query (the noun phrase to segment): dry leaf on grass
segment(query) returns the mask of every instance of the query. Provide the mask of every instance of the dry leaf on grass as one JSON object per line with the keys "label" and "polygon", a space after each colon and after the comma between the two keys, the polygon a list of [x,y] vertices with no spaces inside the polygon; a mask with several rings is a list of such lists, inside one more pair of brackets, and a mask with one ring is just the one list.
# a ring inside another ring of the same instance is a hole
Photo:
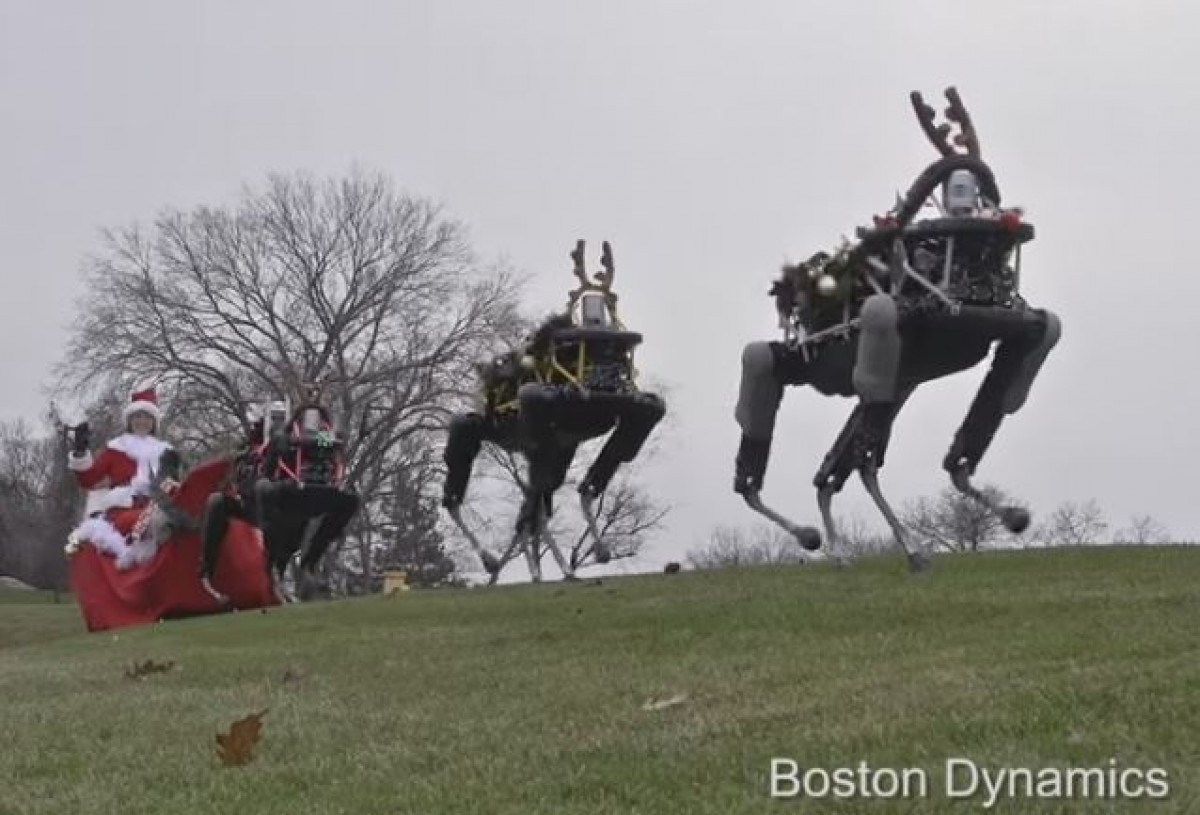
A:
{"label": "dry leaf on grass", "polygon": [[125,678],[133,680],[138,680],[142,679],[146,676],[157,673],[166,673],[173,669],[175,665],[174,661],[158,662],[149,659],[140,663],[134,662],[125,672]]}
{"label": "dry leaf on grass", "polygon": [[228,734],[216,734],[218,757],[225,766],[243,766],[254,758],[253,750],[260,738],[262,726],[262,718],[269,710],[264,710],[259,713],[250,715],[233,723]]}
{"label": "dry leaf on grass", "polygon": [[680,693],[667,698],[661,699],[650,700],[644,703],[642,707],[643,711],[656,711],[680,705],[684,703],[688,698],[687,694]]}

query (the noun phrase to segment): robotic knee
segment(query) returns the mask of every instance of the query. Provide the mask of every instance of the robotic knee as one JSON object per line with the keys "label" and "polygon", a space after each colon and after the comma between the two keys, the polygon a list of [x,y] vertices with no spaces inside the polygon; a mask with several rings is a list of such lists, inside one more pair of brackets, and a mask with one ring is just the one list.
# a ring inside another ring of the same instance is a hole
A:
{"label": "robotic knee", "polygon": [[1003,413],[1010,415],[1016,412],[1024,405],[1032,385],[1049,353],[1057,344],[1061,336],[1061,322],[1057,315],[1048,310],[1041,310],[1045,323],[1045,328],[1040,341],[1029,353],[1022,362],[1016,376],[1003,396]]}
{"label": "robotic knee", "polygon": [[875,294],[866,299],[860,313],[861,329],[852,379],[855,390],[862,399],[868,402],[886,402],[894,399],[901,355],[901,339],[899,333],[899,316],[895,300],[888,294]]}
{"label": "robotic knee", "polygon": [[343,512],[348,516],[352,516],[360,510],[362,502],[357,492],[347,491],[342,491],[338,493],[343,507]]}
{"label": "robotic knee", "polygon": [[274,486],[270,480],[264,478],[260,478],[254,482],[253,488],[255,497],[261,502],[262,499],[268,497],[274,490]]}
{"label": "robotic knee", "polygon": [[481,431],[484,424],[483,416],[476,412],[469,412],[456,415],[451,419],[449,426],[449,434],[452,436],[473,435]]}
{"label": "robotic knee", "polygon": [[741,360],[743,376],[756,378],[767,377],[773,377],[775,372],[775,352],[770,342],[762,341],[747,343],[743,350]]}
{"label": "robotic knee", "polygon": [[268,512],[273,507],[274,501],[282,492],[284,487],[282,483],[272,481],[265,478],[260,478],[254,484],[253,492],[255,505],[262,512]]}
{"label": "robotic knee", "polygon": [[452,451],[466,447],[474,448],[481,443],[484,433],[485,422],[483,416],[474,412],[455,415],[451,420],[448,427],[448,438],[444,456],[447,461],[453,455]]}
{"label": "robotic knee", "polygon": [[771,436],[783,387],[778,374],[777,344],[768,342],[751,342],[744,347],[741,362],[741,381],[735,413],[735,419],[745,434],[758,439],[765,439]]}
{"label": "robotic knee", "polygon": [[[450,422],[447,442],[443,454],[443,460],[447,467],[446,481],[443,486],[443,496],[442,505],[447,508],[457,507],[464,498],[474,460],[480,449],[486,434],[486,422],[480,414],[472,412],[455,416]],[[361,501],[355,493],[355,512]]]}
{"label": "robotic knee", "polygon": [[634,400],[632,412],[639,422],[652,428],[665,417],[667,409],[665,401],[657,394],[646,392],[642,392],[637,394]]}

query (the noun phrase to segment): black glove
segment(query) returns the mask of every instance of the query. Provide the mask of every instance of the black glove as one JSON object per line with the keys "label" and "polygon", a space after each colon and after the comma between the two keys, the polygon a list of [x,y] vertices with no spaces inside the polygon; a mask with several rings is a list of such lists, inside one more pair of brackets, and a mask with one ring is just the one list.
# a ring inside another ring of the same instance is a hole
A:
{"label": "black glove", "polygon": [[74,456],[81,457],[87,454],[90,443],[90,431],[88,423],[86,421],[72,428],[73,434],[73,441],[72,452]]}

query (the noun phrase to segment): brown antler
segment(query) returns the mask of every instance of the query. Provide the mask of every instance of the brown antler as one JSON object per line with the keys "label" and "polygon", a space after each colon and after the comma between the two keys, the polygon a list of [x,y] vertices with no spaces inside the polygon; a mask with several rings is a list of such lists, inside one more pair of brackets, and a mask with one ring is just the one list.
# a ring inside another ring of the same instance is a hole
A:
{"label": "brown antler", "polygon": [[923,131],[943,157],[959,154],[948,138],[952,129],[951,122],[957,125],[960,132],[953,138],[953,145],[966,148],[966,154],[976,158],[981,158],[981,150],[973,123],[956,89],[952,86],[945,90],[945,95],[950,104],[945,110],[945,116],[948,121],[939,125],[935,123],[936,110],[925,102],[918,91],[913,91],[910,95],[910,100]]}
{"label": "brown antler", "polygon": [[938,151],[944,156],[950,156],[955,152],[947,140],[950,130],[949,124],[935,125],[936,112],[934,108],[925,103],[919,91],[912,91],[909,96],[915,113],[923,131]]}
{"label": "brown antler", "polygon": [[586,272],[584,255],[585,243],[584,239],[578,239],[574,250],[569,254],[574,263],[573,273],[580,281],[583,287],[587,288],[589,285]]}
{"label": "brown antler", "polygon": [[615,265],[610,243],[604,240],[602,247],[602,252],[601,263],[606,272],[599,276],[601,285],[600,288],[606,292],[610,291],[615,275]]}
{"label": "brown antler", "polygon": [[956,145],[965,147],[968,155],[977,158],[981,158],[981,149],[973,123],[956,89],[952,86],[945,90],[945,95],[950,104],[945,111],[946,118],[958,125],[960,132],[954,139]]}

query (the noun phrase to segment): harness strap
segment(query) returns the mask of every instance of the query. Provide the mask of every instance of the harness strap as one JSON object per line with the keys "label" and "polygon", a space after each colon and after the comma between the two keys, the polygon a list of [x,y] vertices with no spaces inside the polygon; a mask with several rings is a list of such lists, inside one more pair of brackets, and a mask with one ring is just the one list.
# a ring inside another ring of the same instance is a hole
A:
{"label": "harness strap", "polygon": [[[293,466],[289,466],[285,461],[283,455],[278,458],[276,469],[273,475],[275,479],[285,476],[298,484],[302,482],[301,475],[304,471],[303,434],[298,421],[294,421],[291,425],[289,441],[294,445],[295,449]],[[334,479],[335,483],[341,480],[344,474],[344,462],[340,456],[336,456],[334,464]],[[334,426],[323,418],[319,424],[319,431],[332,431]],[[259,449],[265,449],[266,443]]]}

